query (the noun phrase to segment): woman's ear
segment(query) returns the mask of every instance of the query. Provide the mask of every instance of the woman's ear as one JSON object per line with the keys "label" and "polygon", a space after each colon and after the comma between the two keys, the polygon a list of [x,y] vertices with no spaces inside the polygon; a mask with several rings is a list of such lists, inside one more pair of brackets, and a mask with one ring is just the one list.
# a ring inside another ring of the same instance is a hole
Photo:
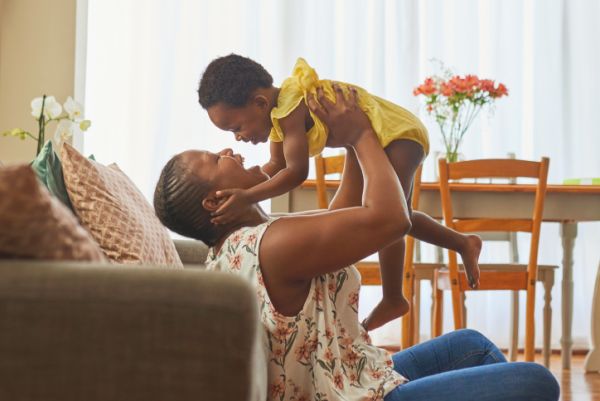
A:
{"label": "woman's ear", "polygon": [[204,209],[210,212],[216,211],[225,201],[226,200],[225,196],[220,198],[216,196],[216,192],[212,190],[202,201],[202,205]]}

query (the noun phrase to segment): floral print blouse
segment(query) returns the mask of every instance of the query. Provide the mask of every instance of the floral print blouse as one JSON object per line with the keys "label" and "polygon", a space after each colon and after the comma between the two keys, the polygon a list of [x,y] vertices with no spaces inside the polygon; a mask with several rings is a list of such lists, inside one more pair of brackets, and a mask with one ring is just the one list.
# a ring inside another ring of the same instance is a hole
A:
{"label": "floral print blouse", "polygon": [[395,387],[407,381],[404,377],[394,371],[391,358],[386,351],[372,345],[368,333],[358,322],[358,307],[360,283],[360,275],[354,266],[314,278],[303,308],[296,316],[290,317],[279,314],[270,301],[263,279],[259,262],[259,245],[261,237],[273,220],[257,226],[241,228],[227,238],[218,252],[211,248],[207,258],[207,269],[229,272],[243,276],[256,285],[260,319],[266,331],[265,346],[269,351],[268,359],[268,399],[280,401],[380,400]]}

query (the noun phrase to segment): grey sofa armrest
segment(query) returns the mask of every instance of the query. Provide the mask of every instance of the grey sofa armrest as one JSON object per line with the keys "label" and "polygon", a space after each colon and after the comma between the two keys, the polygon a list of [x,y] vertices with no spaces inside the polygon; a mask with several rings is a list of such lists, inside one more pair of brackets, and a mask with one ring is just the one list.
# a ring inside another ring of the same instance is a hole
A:
{"label": "grey sofa armrest", "polygon": [[205,261],[208,254],[208,246],[202,242],[197,240],[174,240],[174,244],[177,251],[181,260],[184,265],[203,265]]}
{"label": "grey sofa armrest", "polygon": [[[126,400],[131,401],[248,400],[266,396],[266,365],[259,360],[258,333],[258,317],[254,290],[240,277],[223,273],[198,270],[181,270],[68,263],[14,262],[2,261],[0,268],[0,399],[16,401]],[[262,368],[260,389],[255,385]]]}

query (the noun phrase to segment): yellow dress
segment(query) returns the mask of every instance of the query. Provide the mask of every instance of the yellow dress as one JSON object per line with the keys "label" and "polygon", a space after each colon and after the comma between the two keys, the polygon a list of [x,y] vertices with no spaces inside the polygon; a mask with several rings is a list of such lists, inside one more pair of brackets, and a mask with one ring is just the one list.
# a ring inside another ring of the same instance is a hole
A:
{"label": "yellow dress", "polygon": [[[427,131],[419,119],[407,110],[393,103],[373,95],[361,88],[353,85],[357,90],[359,105],[368,116],[381,144],[384,148],[392,141],[398,139],[408,139],[419,143],[423,148],[426,155],[429,151],[429,143]],[[338,83],[345,91],[349,84],[328,80],[320,80],[314,69],[303,59],[299,58],[290,77],[282,83],[278,97],[277,105],[271,112],[272,127],[269,138],[273,142],[283,142],[284,134],[278,121],[289,115],[302,101],[306,103],[308,94],[314,94],[319,86],[323,88],[324,94],[334,102],[335,94],[331,84]],[[311,116],[314,121],[314,125],[307,133],[310,157],[321,153],[326,143],[328,132],[327,126],[311,112]]]}

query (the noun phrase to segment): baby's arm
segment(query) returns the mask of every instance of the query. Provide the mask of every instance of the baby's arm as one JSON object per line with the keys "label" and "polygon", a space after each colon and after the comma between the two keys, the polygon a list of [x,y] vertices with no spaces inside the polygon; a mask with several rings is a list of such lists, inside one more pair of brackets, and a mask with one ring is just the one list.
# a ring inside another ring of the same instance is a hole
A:
{"label": "baby's arm", "polygon": [[270,141],[270,160],[266,164],[262,166],[262,170],[270,177],[272,177],[281,170],[286,167],[286,163],[283,148],[283,142],[278,142]]}
{"label": "baby's arm", "polygon": [[255,203],[286,193],[301,184],[306,178],[308,174],[309,153],[305,127],[305,119],[308,114],[308,107],[302,102],[293,112],[279,122],[285,134],[284,143],[271,146],[271,162],[267,164],[267,173],[272,178],[249,189],[230,189],[217,192],[217,196],[228,198],[221,207],[213,213],[212,222],[216,224],[226,224],[234,220],[240,215],[244,213],[246,208]]}
{"label": "baby's arm", "polygon": [[309,153],[305,127],[305,120],[308,109],[304,103],[300,103],[300,105],[286,117],[280,121],[280,125],[285,135],[281,146],[271,144],[271,159],[275,174],[272,175],[267,172],[272,178],[247,190],[247,193],[251,202],[257,202],[271,198],[288,192],[301,184],[306,178],[308,174]]}

